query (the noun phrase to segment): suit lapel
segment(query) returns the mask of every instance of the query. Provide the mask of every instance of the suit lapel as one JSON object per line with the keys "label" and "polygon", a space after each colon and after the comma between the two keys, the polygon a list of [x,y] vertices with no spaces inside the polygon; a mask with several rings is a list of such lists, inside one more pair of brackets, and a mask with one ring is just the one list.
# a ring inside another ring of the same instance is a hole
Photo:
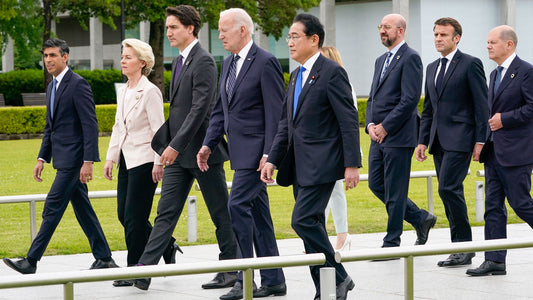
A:
{"label": "suit lapel", "polygon": [[378,58],[378,59],[376,63],[373,81],[372,82],[371,93],[372,98],[373,98],[379,86],[380,82],[380,78],[383,67],[384,64],[387,56],[387,52]]}
{"label": "suit lapel", "polygon": [[[491,112],[494,101],[494,91],[495,77],[496,71],[492,71],[490,75],[489,88],[488,92],[489,106],[489,112],[490,110]],[[492,116],[492,113],[491,114]]]}
{"label": "suit lapel", "polygon": [[517,55],[512,62],[509,67],[506,71],[504,76],[501,80],[500,84],[497,91],[495,95],[494,96],[496,100],[502,92],[512,81],[518,73],[519,70],[520,60]]}
{"label": "suit lapel", "polygon": [[295,117],[299,112],[305,100],[305,97],[310,88],[311,84],[312,86],[318,78],[319,76],[319,72],[325,58],[321,55],[320,54],[318,58],[315,62],[303,86],[300,94],[298,100],[298,104]]}
{"label": "suit lapel", "polygon": [[447,82],[454,72],[455,68],[456,70],[457,65],[460,61],[462,56],[462,54],[458,49],[456,53],[449,63],[448,69],[447,69],[443,79],[442,88],[440,93],[438,96],[440,101],[440,98],[442,94],[446,87]]}
{"label": "suit lapel", "polygon": [[229,69],[230,66],[233,58],[233,55],[229,55],[223,62],[219,83],[219,92],[224,105],[227,107],[229,105],[228,100],[226,89],[227,77],[228,77]]}
{"label": "suit lapel", "polygon": [[437,97],[431,97],[437,99],[438,97],[437,93],[435,83],[435,79],[438,66],[439,62],[439,60],[437,60],[435,61],[429,65],[426,76],[427,76],[426,81],[427,81],[428,91],[431,95],[437,96]]}
{"label": "suit lapel", "polygon": [[291,74],[289,81],[289,86],[287,89],[287,113],[290,118],[288,118],[294,121],[294,98],[295,84],[298,73],[299,68],[296,68]]}
{"label": "suit lapel", "polygon": [[[191,50],[184,62],[181,70],[176,80],[176,84],[172,88],[172,99],[171,103],[174,99],[175,93],[176,93],[181,81],[189,66],[193,60],[194,56],[197,52],[201,44],[197,43]],[[175,71],[175,67],[177,63],[177,58],[175,58],[176,63],[173,63],[173,71]]]}
{"label": "suit lapel", "polygon": [[139,83],[134,92],[134,96],[124,103],[124,113],[123,117],[124,121],[126,119],[128,115],[138,103],[142,100],[143,94],[144,89],[146,84],[145,79],[145,77],[141,77],[141,79]]}
{"label": "suit lapel", "polygon": [[233,90],[233,94],[235,94],[235,92],[238,88],[243,79],[248,71],[255,58],[255,55],[257,51],[257,46],[253,43],[245,59],[237,77],[236,80]]}
{"label": "suit lapel", "polygon": [[64,92],[72,76],[72,71],[70,68],[65,74],[59,85],[59,86],[56,91],[54,101],[54,107],[52,108],[54,113],[52,114],[57,117],[57,110],[60,104],[61,98],[62,93]]}

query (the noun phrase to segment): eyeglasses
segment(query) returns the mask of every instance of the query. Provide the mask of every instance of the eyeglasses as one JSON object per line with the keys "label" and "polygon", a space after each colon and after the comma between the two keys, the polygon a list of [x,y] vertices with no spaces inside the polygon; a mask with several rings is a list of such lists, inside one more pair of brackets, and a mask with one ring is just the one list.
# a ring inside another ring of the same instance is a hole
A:
{"label": "eyeglasses", "polygon": [[[378,25],[377,27],[378,31],[382,31],[380,30],[383,29],[387,31],[393,28],[395,26],[390,25],[386,24],[388,25]],[[396,28],[401,28],[397,26],[396,26]]]}
{"label": "eyeglasses", "polygon": [[290,36],[292,35],[288,35],[285,39],[288,44],[291,41],[295,42],[303,36],[294,35]]}

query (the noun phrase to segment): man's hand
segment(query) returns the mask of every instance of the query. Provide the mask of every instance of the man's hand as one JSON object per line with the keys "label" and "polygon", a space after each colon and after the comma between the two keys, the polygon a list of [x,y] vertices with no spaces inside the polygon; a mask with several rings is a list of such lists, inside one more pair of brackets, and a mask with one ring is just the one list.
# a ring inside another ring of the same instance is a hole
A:
{"label": "man's hand", "polygon": [[207,171],[209,168],[208,164],[207,163],[209,157],[211,153],[211,151],[208,146],[203,145],[197,154],[197,162],[199,169],[203,172]]}
{"label": "man's hand", "polygon": [[90,180],[92,180],[93,168],[93,163],[91,162],[84,162],[81,168],[80,173],[80,178],[79,178],[82,183],[89,183]]}
{"label": "man's hand", "polygon": [[167,147],[164,151],[160,158],[160,163],[166,166],[173,164],[178,155],[178,152],[170,147]]}
{"label": "man's hand", "polygon": [[378,142],[378,138],[375,133],[375,129],[376,125],[373,124],[368,126],[368,132],[371,139],[372,140]]}
{"label": "man's hand", "polygon": [[488,121],[491,131],[496,131],[504,127],[503,126],[501,119],[501,113],[496,113],[493,117],[488,120]]}
{"label": "man's hand", "polygon": [[106,162],[104,166],[103,173],[104,171],[104,177],[109,180],[111,180],[114,178],[112,177],[113,161],[111,160],[106,160]]}
{"label": "man's hand", "polygon": [[416,157],[417,160],[421,162],[425,161],[427,158],[425,152],[427,148],[426,146],[422,144],[418,144],[418,145],[415,151]]}
{"label": "man's hand", "polygon": [[265,156],[263,156],[260,161],[259,164],[259,166],[257,170],[255,171],[261,171],[264,167],[267,160],[267,157]]}
{"label": "man's hand", "polygon": [[479,161],[481,151],[484,145],[476,143],[473,150],[473,161]]}
{"label": "man's hand", "polygon": [[266,183],[268,184],[270,183],[274,183],[274,179],[272,177],[274,173],[275,167],[272,163],[266,162],[264,166],[261,171],[261,180]]}
{"label": "man's hand", "polygon": [[160,182],[163,176],[164,170],[162,165],[154,164],[152,171],[152,178],[154,183]]}
{"label": "man's hand", "polygon": [[37,160],[37,163],[34,169],[33,173],[33,177],[37,182],[41,182],[43,181],[41,178],[41,173],[44,167],[44,165],[43,161],[39,160]]}
{"label": "man's hand", "polygon": [[359,169],[355,167],[349,167],[345,168],[345,181],[346,185],[345,189],[348,190],[356,187],[358,184],[360,180],[359,171]]}
{"label": "man's hand", "polygon": [[375,126],[374,127],[374,133],[377,139],[376,141],[381,144],[387,135],[388,134],[381,123]]}

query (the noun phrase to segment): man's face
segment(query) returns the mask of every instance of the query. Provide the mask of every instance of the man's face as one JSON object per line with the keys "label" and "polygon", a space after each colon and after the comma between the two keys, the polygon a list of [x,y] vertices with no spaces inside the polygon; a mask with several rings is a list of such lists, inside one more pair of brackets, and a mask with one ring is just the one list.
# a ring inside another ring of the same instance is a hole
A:
{"label": "man's face", "polygon": [[302,64],[315,53],[318,48],[318,36],[315,35],[311,36],[306,36],[305,31],[304,33],[305,28],[304,24],[300,22],[296,22],[292,24],[289,30],[289,37],[288,44],[291,58],[301,64]]}
{"label": "man's face", "polygon": [[401,28],[398,28],[396,20],[390,16],[385,16],[382,20],[381,25],[380,23],[381,28],[379,31],[381,39],[382,44],[386,47],[388,48],[396,44],[398,40],[398,36],[400,32]]}
{"label": "man's face", "polygon": [[44,62],[48,72],[56,78],[66,67],[69,55],[66,53],[61,57],[60,47],[52,47],[44,49],[43,54]]}
{"label": "man's face", "polygon": [[236,54],[240,51],[243,37],[244,39],[244,28],[236,26],[231,14],[226,14],[219,19],[219,28],[218,26],[219,33],[219,38],[222,42],[225,50]]}
{"label": "man's face", "polygon": [[488,36],[487,43],[487,48],[490,59],[501,65],[505,60],[511,53],[512,49],[512,42],[502,40],[500,36],[500,31],[496,29],[490,31]]}
{"label": "man's face", "polygon": [[436,50],[442,54],[443,57],[455,50],[460,39],[460,35],[453,36],[455,31],[452,25],[449,24],[445,25],[436,25],[434,29],[434,39]]}
{"label": "man's face", "polygon": [[183,51],[188,44],[188,42],[193,35],[194,25],[184,26],[176,16],[171,15],[166,18],[166,28],[167,32],[166,34],[171,46],[179,49]]}

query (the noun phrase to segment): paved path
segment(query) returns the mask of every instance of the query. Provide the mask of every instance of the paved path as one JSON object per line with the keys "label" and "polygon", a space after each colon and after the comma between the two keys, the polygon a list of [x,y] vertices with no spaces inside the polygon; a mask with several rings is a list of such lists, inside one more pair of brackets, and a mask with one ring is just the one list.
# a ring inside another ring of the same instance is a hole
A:
{"label": "paved path", "polygon": [[[485,300],[520,299],[533,299],[533,249],[517,249],[508,251],[507,276],[469,277],[464,274],[468,267],[446,268],[438,268],[436,262],[448,256],[415,257],[415,274],[414,283],[415,299],[481,299]],[[115,288],[108,282],[83,283],[74,285],[75,300],[85,299],[163,300],[178,299],[186,300],[217,299],[222,294],[227,292],[230,288],[219,290],[202,290],[200,285],[210,280],[214,274],[191,275],[154,278],[148,291],[142,291],[132,287]],[[367,299],[376,300],[403,299],[403,260],[381,262],[372,262],[366,261],[346,263],[345,267],[356,283],[356,288],[348,295],[348,299]],[[298,300],[313,299],[314,289],[307,267],[284,268],[289,293],[285,296],[268,299],[285,300]],[[91,253],[62,256],[44,256],[38,266],[38,273],[69,271],[87,269],[93,261]],[[0,299],[18,300],[23,299],[63,299],[63,286],[58,286],[6,289],[0,290]],[[218,245],[183,246],[184,255],[177,254],[178,263],[216,260],[218,256]],[[380,248],[384,233],[356,234],[352,235],[352,249]],[[300,239],[277,240],[281,255],[291,255],[302,254],[303,245]],[[508,225],[508,238],[525,238],[533,235],[532,229],[526,224]],[[431,230],[428,244],[449,243],[449,228]],[[22,276],[0,262],[0,282],[3,276]],[[406,231],[403,235],[403,245],[412,245],[417,237],[414,231]],[[112,254],[119,265],[124,265],[126,260],[126,251],[117,251]],[[473,230],[474,240],[483,240],[483,227],[475,227]],[[483,253],[477,253],[472,266],[477,267],[483,260]]]}

